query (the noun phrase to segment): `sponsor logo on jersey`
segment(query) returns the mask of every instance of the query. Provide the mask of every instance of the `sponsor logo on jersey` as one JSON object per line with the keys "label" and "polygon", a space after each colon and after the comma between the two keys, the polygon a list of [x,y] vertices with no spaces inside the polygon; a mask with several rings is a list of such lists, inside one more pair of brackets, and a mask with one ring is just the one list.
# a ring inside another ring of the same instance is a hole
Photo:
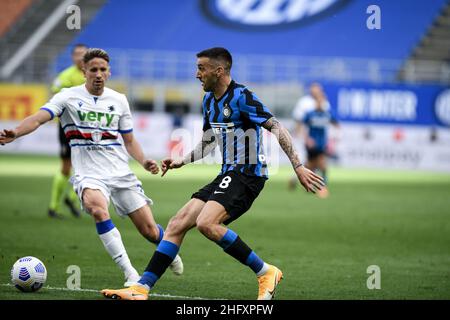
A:
{"label": "sponsor logo on jersey", "polygon": [[216,134],[229,133],[234,132],[234,128],[235,126],[233,122],[223,123],[218,123],[210,122],[210,124],[212,128],[214,134]]}
{"label": "sponsor logo on jersey", "polygon": [[89,121],[98,121],[100,122],[103,117],[106,121],[106,126],[108,127],[111,125],[112,121],[116,115],[107,113],[90,111],[88,112],[77,111],[79,118],[82,122]]}

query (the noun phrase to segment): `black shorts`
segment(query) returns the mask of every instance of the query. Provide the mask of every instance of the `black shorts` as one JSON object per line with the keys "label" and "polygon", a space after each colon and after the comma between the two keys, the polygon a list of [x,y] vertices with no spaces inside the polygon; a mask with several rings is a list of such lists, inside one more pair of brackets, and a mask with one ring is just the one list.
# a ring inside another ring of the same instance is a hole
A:
{"label": "black shorts", "polygon": [[306,148],[307,154],[308,161],[309,160],[313,160],[320,156],[321,155],[325,155],[326,153],[326,151],[321,149],[315,148]]}
{"label": "black shorts", "polygon": [[223,174],[218,175],[213,181],[202,188],[197,192],[193,194],[191,198],[199,199],[205,202],[212,200],[217,202],[223,205],[230,218],[223,222],[226,225],[240,217],[244,213],[249,210],[252,204],[263,188],[266,180],[265,178],[254,176],[249,176],[236,171],[230,171]]}
{"label": "black shorts", "polygon": [[69,144],[65,136],[64,130],[63,130],[61,125],[60,122],[58,126],[59,128],[59,132],[60,152],[60,157],[63,159],[70,159],[71,157],[71,149]]}

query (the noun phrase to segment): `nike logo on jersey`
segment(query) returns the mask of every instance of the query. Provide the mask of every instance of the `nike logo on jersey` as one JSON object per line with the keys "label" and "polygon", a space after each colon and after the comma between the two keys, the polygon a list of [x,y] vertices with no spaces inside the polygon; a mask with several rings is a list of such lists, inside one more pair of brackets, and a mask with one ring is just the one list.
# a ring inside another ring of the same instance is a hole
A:
{"label": "nike logo on jersey", "polygon": [[99,123],[104,116],[106,120],[106,126],[109,127],[115,115],[101,112],[98,112],[90,111],[86,113],[81,111],[77,111],[79,117],[81,121],[86,121],[84,120],[93,121],[99,121]]}

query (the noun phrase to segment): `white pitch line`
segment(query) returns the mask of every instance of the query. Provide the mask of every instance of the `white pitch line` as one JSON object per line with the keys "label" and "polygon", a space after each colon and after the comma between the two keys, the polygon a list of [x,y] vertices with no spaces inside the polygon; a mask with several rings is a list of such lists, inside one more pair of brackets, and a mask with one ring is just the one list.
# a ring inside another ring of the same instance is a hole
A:
{"label": "white pitch line", "polygon": [[[175,295],[165,294],[150,293],[149,296],[165,298],[180,299],[204,300],[226,300],[224,299],[219,299],[215,298],[215,299],[201,297],[179,296]],[[100,291],[99,290],[91,289],[79,289],[73,290],[75,289],[62,288],[46,286],[45,286],[41,288],[43,289],[54,290],[64,291],[77,292],[85,292],[100,293]],[[0,284],[0,286],[14,287],[13,286],[12,284]]]}

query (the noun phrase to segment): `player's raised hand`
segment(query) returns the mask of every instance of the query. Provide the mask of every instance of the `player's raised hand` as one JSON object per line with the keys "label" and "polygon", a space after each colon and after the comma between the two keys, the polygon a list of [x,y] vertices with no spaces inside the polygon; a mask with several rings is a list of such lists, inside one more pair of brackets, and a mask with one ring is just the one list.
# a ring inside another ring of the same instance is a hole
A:
{"label": "player's raised hand", "polygon": [[0,131],[0,144],[3,145],[11,142],[15,140],[17,135],[15,131],[13,130],[9,130],[5,129],[5,130]]}
{"label": "player's raised hand", "polygon": [[146,170],[151,172],[153,174],[157,174],[159,172],[159,168],[157,162],[155,160],[151,160],[145,160],[143,166]]}
{"label": "player's raised hand", "polygon": [[174,169],[182,167],[184,164],[182,160],[175,160],[170,158],[166,158],[161,161],[162,177],[164,176],[169,169]]}
{"label": "player's raised hand", "polygon": [[310,170],[303,165],[301,165],[295,169],[295,171],[300,182],[307,192],[311,192],[315,193],[317,190],[321,190],[324,185],[325,187],[325,184],[322,177],[321,177]]}

